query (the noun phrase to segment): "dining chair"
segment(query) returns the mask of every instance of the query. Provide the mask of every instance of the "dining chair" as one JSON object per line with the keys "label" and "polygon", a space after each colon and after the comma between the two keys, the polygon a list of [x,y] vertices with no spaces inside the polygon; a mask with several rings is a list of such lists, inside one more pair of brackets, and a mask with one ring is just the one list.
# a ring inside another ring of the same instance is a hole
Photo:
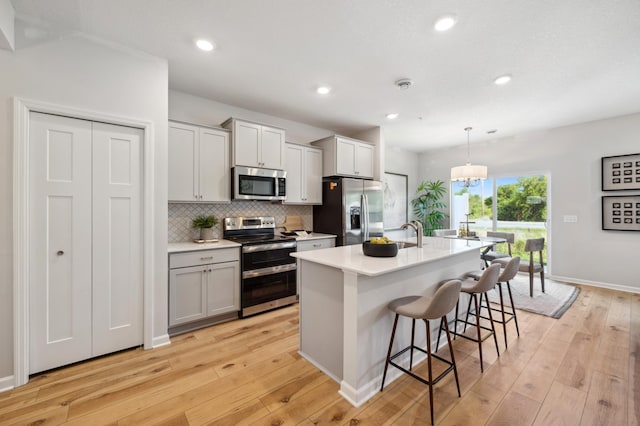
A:
{"label": "dining chair", "polygon": [[[541,238],[527,239],[525,245],[525,251],[529,253],[529,260],[520,260],[519,272],[528,272],[530,284],[530,297],[533,297],[533,282],[535,273],[540,273],[541,285],[542,292],[545,293],[543,251],[545,239],[542,236]],[[505,267],[511,259],[511,257],[506,257],[502,258],[498,258],[492,262],[499,264],[503,267]],[[536,252],[538,255],[538,261],[535,261],[534,259]]]}
{"label": "dining chair", "polygon": [[453,229],[435,229],[437,230],[433,230],[433,236],[438,237],[450,235],[457,235],[457,230]]}
{"label": "dining chair", "polygon": [[[501,252],[493,249],[495,246],[485,253],[481,253],[481,258],[484,262],[486,267],[488,267],[490,262],[500,258],[512,257],[512,247],[511,245],[515,243],[515,234],[507,232],[501,232],[487,231],[487,237],[491,237],[500,238],[504,239],[507,246],[507,253]],[[504,243],[499,243],[495,245],[503,244]]]}

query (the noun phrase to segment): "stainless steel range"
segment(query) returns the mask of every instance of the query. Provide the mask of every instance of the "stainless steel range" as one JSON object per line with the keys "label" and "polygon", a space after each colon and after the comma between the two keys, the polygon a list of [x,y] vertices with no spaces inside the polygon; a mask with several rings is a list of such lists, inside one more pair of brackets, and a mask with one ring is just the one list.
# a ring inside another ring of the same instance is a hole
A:
{"label": "stainless steel range", "polygon": [[293,303],[297,301],[296,273],[296,260],[289,255],[296,251],[296,238],[275,235],[275,217],[230,217],[223,220],[223,238],[242,244],[241,269],[242,273],[241,286],[241,317],[250,315]]}

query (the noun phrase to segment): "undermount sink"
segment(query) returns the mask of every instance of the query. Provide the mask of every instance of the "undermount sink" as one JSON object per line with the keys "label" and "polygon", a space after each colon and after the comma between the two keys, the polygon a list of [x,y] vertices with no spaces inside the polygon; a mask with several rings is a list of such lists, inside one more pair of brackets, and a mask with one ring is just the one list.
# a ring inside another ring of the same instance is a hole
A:
{"label": "undermount sink", "polygon": [[415,243],[404,241],[397,241],[398,249],[402,249],[406,248],[415,247],[418,245]]}

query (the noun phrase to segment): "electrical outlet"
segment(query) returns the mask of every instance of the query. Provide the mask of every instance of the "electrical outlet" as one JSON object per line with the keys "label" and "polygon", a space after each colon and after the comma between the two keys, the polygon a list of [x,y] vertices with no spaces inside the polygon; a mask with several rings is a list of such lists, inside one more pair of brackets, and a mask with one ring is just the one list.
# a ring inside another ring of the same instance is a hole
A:
{"label": "electrical outlet", "polygon": [[578,218],[577,215],[564,215],[564,222],[567,223],[576,223],[578,222]]}

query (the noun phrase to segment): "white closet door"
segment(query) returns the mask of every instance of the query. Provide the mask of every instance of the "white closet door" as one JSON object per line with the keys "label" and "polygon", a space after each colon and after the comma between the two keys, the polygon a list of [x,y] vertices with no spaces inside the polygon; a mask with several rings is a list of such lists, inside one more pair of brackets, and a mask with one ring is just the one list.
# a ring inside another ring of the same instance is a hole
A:
{"label": "white closet door", "polygon": [[141,163],[143,130],[94,122],[93,127],[93,275],[93,357],[141,344],[143,340],[142,231],[142,175]]}
{"label": "white closet door", "polygon": [[91,357],[91,294],[92,290],[91,253],[91,122],[39,113],[30,113],[29,170],[29,257],[30,261],[29,292],[30,313],[29,324],[29,372],[34,373]]}

